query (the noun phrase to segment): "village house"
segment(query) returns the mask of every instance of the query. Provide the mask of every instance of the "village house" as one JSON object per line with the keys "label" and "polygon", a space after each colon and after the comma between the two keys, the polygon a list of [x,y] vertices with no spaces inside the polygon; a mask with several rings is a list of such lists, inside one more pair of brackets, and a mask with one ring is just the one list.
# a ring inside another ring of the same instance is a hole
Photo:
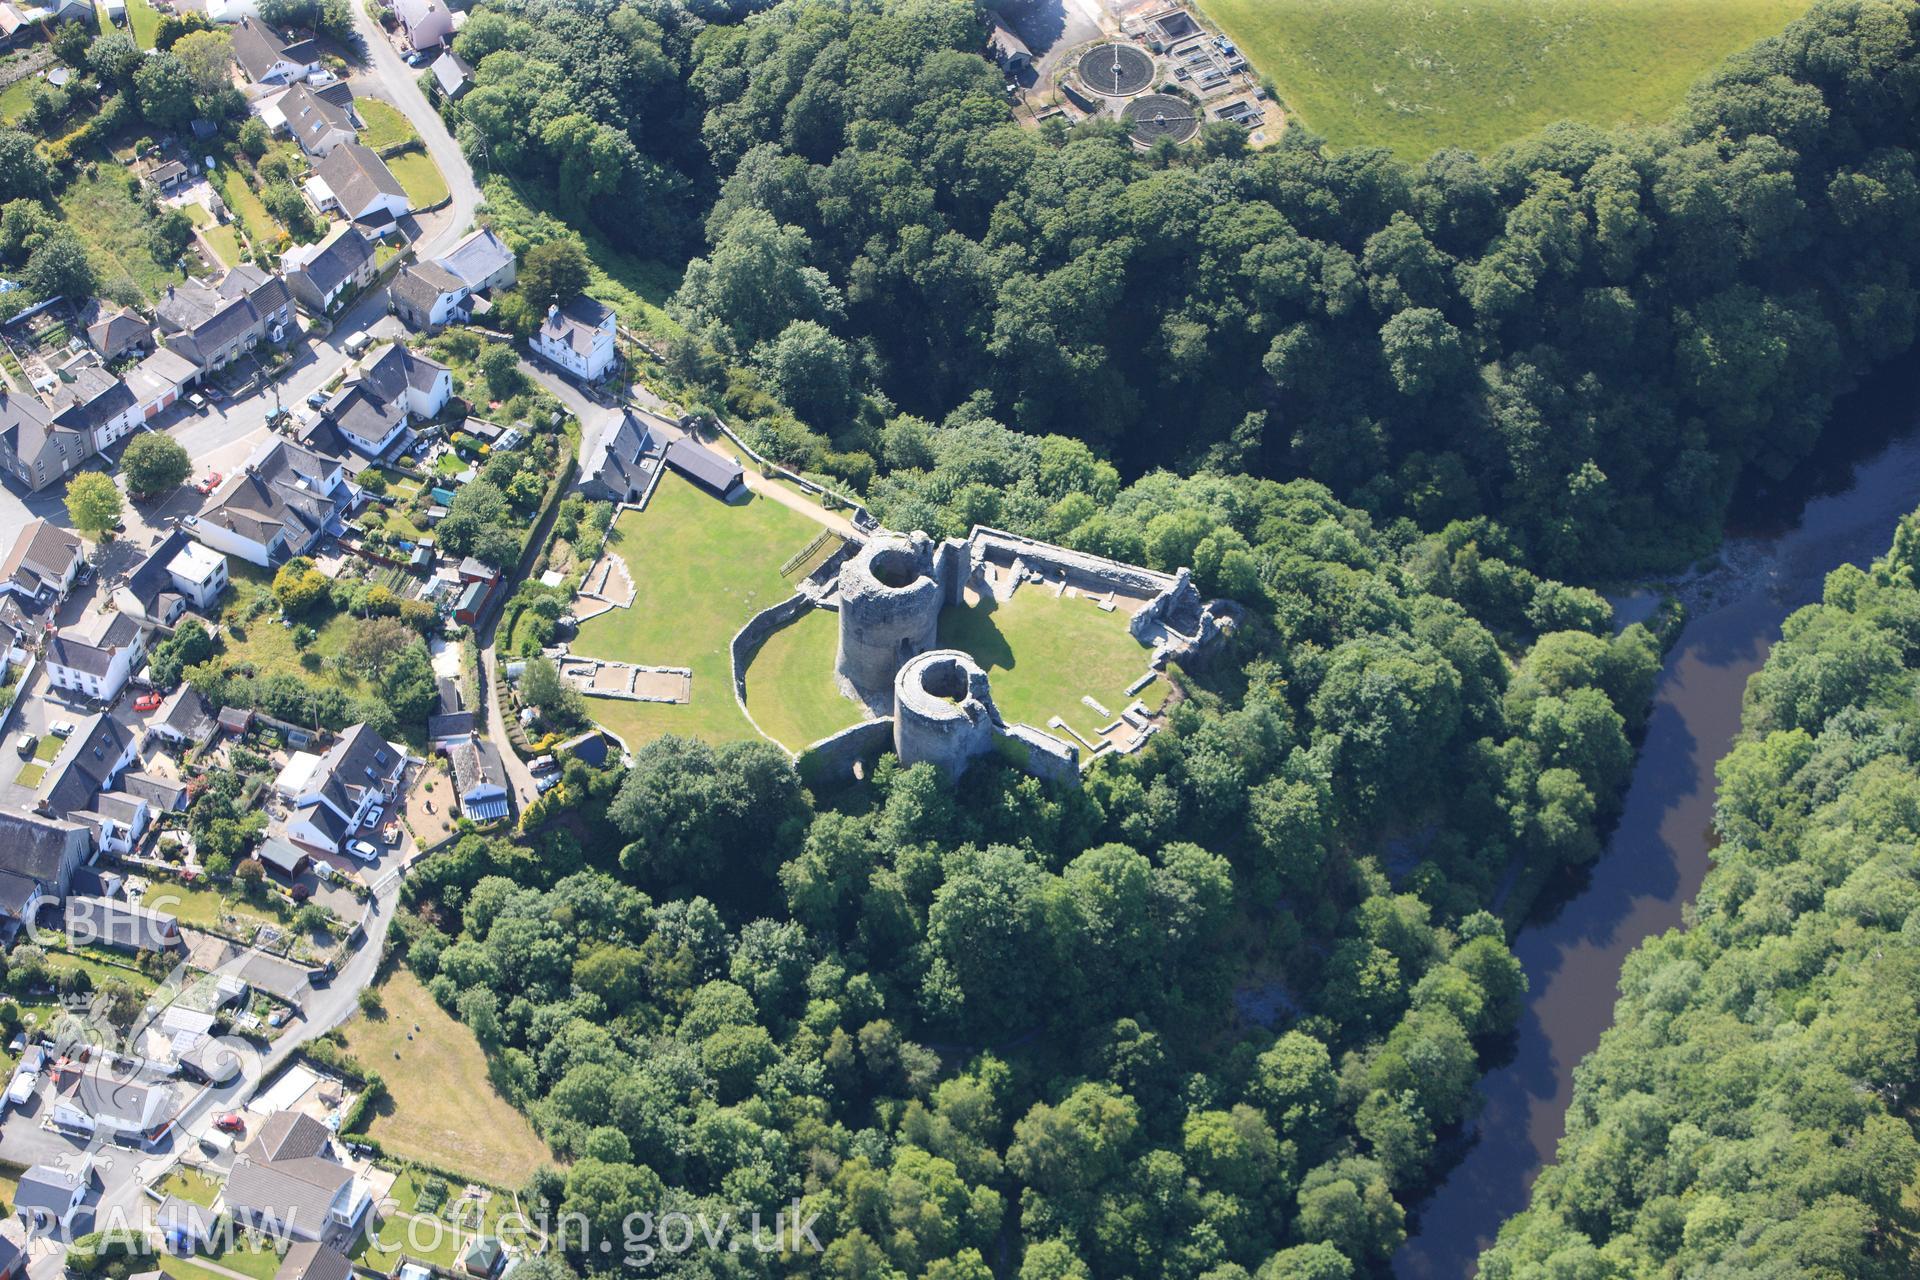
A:
{"label": "village house", "polygon": [[111,702],[144,660],[147,650],[145,629],[140,622],[124,613],[115,612],[102,618],[89,619],[89,626],[60,629],[46,646],[45,665],[50,683],[56,688]]}
{"label": "village house", "polygon": [[91,432],[55,422],[41,401],[31,394],[0,386],[0,468],[12,473],[30,490],[37,491],[64,480],[94,454],[95,448]]}
{"label": "village house", "polygon": [[473,232],[442,257],[411,265],[398,274],[389,293],[395,314],[412,328],[433,331],[448,323],[467,320],[485,309],[480,299],[492,289],[510,287],[516,279],[516,261],[513,252],[490,229],[483,228]]}
{"label": "village house", "polygon": [[336,213],[378,237],[411,210],[407,194],[386,164],[375,152],[356,142],[341,143],[315,163],[313,176],[306,180],[304,190],[319,211]]}
{"label": "village house", "polygon": [[340,853],[358,828],[376,826],[385,806],[398,796],[406,762],[406,753],[389,743],[364,722],[347,729],[324,755],[296,751],[275,781],[275,788],[292,810],[285,827],[288,838],[311,849]]}
{"label": "village house", "polygon": [[333,424],[349,447],[370,458],[379,458],[403,438],[411,422],[432,419],[444,409],[452,394],[451,373],[448,368],[399,344],[389,344],[368,354],[358,371],[350,375],[321,411],[324,418]]}
{"label": "village house", "polygon": [[285,439],[275,438],[262,443],[212,508],[182,521],[200,541],[217,552],[237,557],[263,568],[277,567],[291,557],[308,553],[329,533],[338,533],[358,494],[344,476],[340,462]]}
{"label": "village house", "polygon": [[616,428],[604,434],[591,453],[586,470],[578,483],[582,494],[591,499],[622,503],[637,502],[646,489],[661,460],[661,450],[647,423],[631,410],[625,410]]}
{"label": "village house", "polygon": [[81,320],[86,325],[88,339],[103,358],[110,361],[130,352],[148,349],[152,344],[152,326],[144,317],[124,306],[110,308],[102,300],[94,299],[81,309]]}
{"label": "village house", "polygon": [[213,605],[229,583],[226,557],[190,539],[184,530],[176,528],[161,539],[112,595],[116,609],[151,623],[172,627],[188,606],[203,614],[211,614]]}
{"label": "village house", "polygon": [[340,144],[357,141],[361,124],[353,110],[317,93],[304,83],[297,83],[260,108],[260,117],[269,129],[290,136],[307,156],[324,157]]}
{"label": "village house", "polygon": [[611,309],[582,293],[563,304],[551,304],[541,325],[531,338],[532,349],[570,373],[587,382],[598,381],[611,367],[615,359],[616,315]]}
{"label": "village house", "polygon": [[472,731],[465,738],[452,741],[444,748],[453,772],[455,793],[462,815],[479,825],[507,818],[509,811],[508,782],[503,761],[496,745]]}
{"label": "village house", "polygon": [[61,1168],[46,1164],[34,1165],[19,1176],[14,1195],[14,1211],[32,1237],[71,1239],[74,1220],[95,1185],[91,1161],[83,1158],[78,1169]]}
{"label": "village house", "polygon": [[180,946],[182,938],[176,918],[170,914],[141,907],[120,899],[74,895],[65,901],[65,929],[69,942],[76,947],[95,945],[126,951],[164,952]]}
{"label": "village house", "polygon": [[11,598],[28,618],[48,613],[68,596],[86,560],[84,545],[78,537],[38,517],[27,524],[16,537],[5,561],[0,564],[0,597]]}
{"label": "village house", "polygon": [[175,403],[187,387],[200,378],[201,370],[192,361],[175,351],[162,347],[147,356],[127,374],[127,384],[140,404],[143,417],[149,420]]}
{"label": "village house", "polygon": [[40,803],[48,814],[88,829],[95,849],[109,853],[126,853],[142,838],[152,815],[152,809],[141,797],[119,789],[119,781],[137,758],[138,734],[104,712],[87,718],[52,763]]}
{"label": "village house", "polygon": [[55,424],[88,434],[94,450],[104,452],[144,421],[143,407],[127,382],[111,374],[99,364],[79,364],[69,368],[51,394]]}
{"label": "village house", "polygon": [[290,41],[256,17],[242,16],[240,22],[231,29],[234,59],[250,80],[260,85],[285,85],[317,73],[320,68],[320,49],[313,40]]}
{"label": "village house", "polygon": [[9,942],[24,921],[31,920],[43,903],[63,901],[75,874],[92,853],[93,837],[87,826],[40,814],[18,813],[0,809],[0,922],[0,937]]}
{"label": "village house", "polygon": [[455,27],[453,15],[444,0],[395,0],[394,13],[400,25],[407,47],[414,52],[424,52],[441,48],[450,43]]}
{"label": "village house", "polygon": [[432,63],[430,68],[439,91],[450,101],[456,101],[472,87],[474,69],[449,46]]}
{"label": "village house", "polygon": [[370,283],[377,273],[373,244],[355,227],[344,223],[335,226],[323,240],[311,246],[297,246],[282,257],[282,264],[289,287],[297,299],[313,313],[330,313],[350,295]]}
{"label": "village house", "polygon": [[304,1113],[283,1109],[266,1119],[255,1138],[239,1154],[222,1192],[220,1204],[236,1224],[302,1242],[349,1241],[365,1222],[373,1201],[370,1187],[335,1157],[327,1128]]}
{"label": "village house", "polygon": [[180,1101],[173,1087],[152,1064],[139,1064],[130,1072],[124,1061],[106,1053],[97,1053],[80,1076],[74,1094],[57,1100],[50,1115],[54,1125],[72,1132],[108,1142],[151,1150],[157,1148],[171,1131],[178,1116]]}

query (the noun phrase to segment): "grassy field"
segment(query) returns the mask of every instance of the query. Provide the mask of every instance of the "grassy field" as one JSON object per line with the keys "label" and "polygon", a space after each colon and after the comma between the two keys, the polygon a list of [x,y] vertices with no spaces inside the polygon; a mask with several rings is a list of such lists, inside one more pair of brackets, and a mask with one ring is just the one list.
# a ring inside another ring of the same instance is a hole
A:
{"label": "grassy field", "polygon": [[390,104],[378,99],[363,97],[355,101],[354,108],[366,126],[360,133],[360,142],[374,151],[418,139],[417,132],[403,114]]}
{"label": "grassy field", "polygon": [[767,638],[748,665],[748,707],[761,730],[795,752],[864,718],[862,709],[839,693],[832,676],[838,636],[838,614],[815,608]]}
{"label": "grassy field", "polygon": [[623,556],[637,585],[632,607],[610,611],[585,621],[572,648],[578,654],[643,663],[686,666],[693,671],[691,701],[686,704],[657,704],[592,698],[590,712],[633,746],[670,732],[718,742],[756,737],[733,698],[728,649],[732,637],[753,614],[792,594],[792,586],[778,574],[781,565],[816,536],[819,527],[799,512],[757,496],[738,506],[721,503],[673,472],[663,477],[645,512],[623,512],[607,543]]}
{"label": "grassy field", "polygon": [[[589,294],[614,308],[628,326],[664,337],[682,332],[682,327],[666,313],[665,306],[680,284],[680,271],[667,263],[625,252],[589,228],[580,232],[590,258]],[[502,236],[517,237],[537,243],[566,230],[558,219],[545,212],[545,197],[535,184],[495,175],[483,187],[485,219]]]}
{"label": "grassy field", "polygon": [[497,1093],[490,1082],[485,1054],[471,1032],[441,1009],[409,970],[396,970],[378,989],[386,1012],[379,1018],[356,1016],[343,1028],[351,1053],[386,1080],[387,1094],[369,1130],[390,1155],[462,1171],[485,1182],[519,1186],[539,1167],[553,1163],[553,1156],[526,1118]]}
{"label": "grassy field", "polygon": [[1449,145],[1488,153],[1556,120],[1569,118],[1603,126],[1660,120],[1676,107],[1691,84],[1726,56],[1779,31],[1808,8],[1807,0],[1454,0],[1443,6],[1424,0],[1199,0],[1199,8],[1239,44],[1259,74],[1273,79],[1287,108],[1337,147],[1384,145],[1411,162]]}
{"label": "grassy field", "polygon": [[389,168],[404,190],[413,209],[418,210],[447,200],[449,193],[447,182],[430,156],[422,149],[414,149],[386,158]]}
{"label": "grassy field", "polygon": [[127,172],[102,151],[92,158],[99,162],[91,176],[79,171],[58,200],[66,220],[82,241],[103,281],[129,278],[144,297],[150,298],[182,278],[176,272],[155,262],[147,247],[151,220],[127,190]]}
{"label": "grassy field", "polygon": [[153,49],[162,17],[150,0],[127,0],[127,12],[135,42],[143,50]]}
{"label": "grassy field", "polygon": [[[1049,589],[1024,587],[1003,605],[988,599],[975,605],[950,608],[941,615],[941,644],[969,652],[989,675],[993,700],[1005,721],[1026,723],[1044,731],[1056,715],[1091,740],[1105,721],[1079,699],[1088,694],[1116,715],[1134,699],[1124,691],[1146,671],[1149,651],[1129,634],[1125,614],[1101,612],[1086,598],[1054,597]],[[1165,680],[1159,678],[1137,696],[1151,708],[1165,697]]]}

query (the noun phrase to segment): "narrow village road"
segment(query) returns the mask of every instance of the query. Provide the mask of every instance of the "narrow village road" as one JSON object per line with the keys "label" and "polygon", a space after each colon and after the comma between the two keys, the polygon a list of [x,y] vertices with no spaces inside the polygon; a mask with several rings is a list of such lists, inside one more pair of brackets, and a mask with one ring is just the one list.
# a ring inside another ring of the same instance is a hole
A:
{"label": "narrow village road", "polygon": [[440,229],[414,245],[419,258],[427,259],[448,251],[470,227],[482,198],[462,151],[416,82],[423,68],[408,67],[377,22],[369,16],[364,5],[350,5],[356,27],[367,47],[367,70],[376,74],[388,99],[411,121],[423,140],[426,150],[448,183],[451,196],[449,208],[433,217],[441,220]]}

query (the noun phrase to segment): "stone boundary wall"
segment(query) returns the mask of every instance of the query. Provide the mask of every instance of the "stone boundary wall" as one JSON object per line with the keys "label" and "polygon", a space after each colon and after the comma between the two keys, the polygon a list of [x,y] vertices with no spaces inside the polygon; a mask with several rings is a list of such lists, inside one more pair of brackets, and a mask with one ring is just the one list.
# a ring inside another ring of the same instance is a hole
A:
{"label": "stone boundary wall", "polygon": [[1004,566],[1019,558],[1035,569],[1066,574],[1069,585],[1097,594],[1109,590],[1140,599],[1154,598],[1176,585],[1176,576],[1043,542],[982,525],[975,525],[967,540],[983,558]]}
{"label": "stone boundary wall", "polygon": [[798,758],[804,781],[810,786],[826,783],[848,783],[857,781],[856,767],[894,749],[894,720],[888,717],[861,722],[810,745]]}
{"label": "stone boundary wall", "polygon": [[[812,598],[802,592],[796,594],[761,611],[748,620],[732,638],[729,651],[733,693],[740,710],[761,737],[769,742],[776,741],[758,725],[748,709],[746,699],[746,674],[747,660],[753,651],[771,634],[816,606]],[[795,754],[783,746],[791,757]]]}
{"label": "stone boundary wall", "polygon": [[[764,456],[750,446],[716,414],[705,417],[750,459],[759,466],[813,494],[830,497],[849,511],[851,523],[863,532],[872,532],[879,527],[878,523],[861,503],[811,480]],[[693,414],[681,419],[678,425],[685,429],[693,427]]]}

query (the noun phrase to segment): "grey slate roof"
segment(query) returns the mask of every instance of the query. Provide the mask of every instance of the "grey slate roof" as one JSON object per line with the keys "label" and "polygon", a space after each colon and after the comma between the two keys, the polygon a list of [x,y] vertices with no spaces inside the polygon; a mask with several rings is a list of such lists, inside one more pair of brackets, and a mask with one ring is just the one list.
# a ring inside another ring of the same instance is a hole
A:
{"label": "grey slate roof", "polygon": [[384,161],[376,153],[356,142],[342,144],[315,163],[314,170],[350,215],[358,215],[379,193],[405,198],[405,192]]}
{"label": "grey slate roof", "polygon": [[373,255],[372,246],[356,227],[342,223],[319,247],[318,251],[300,270],[316,287],[320,293],[326,294],[354,275]]}
{"label": "grey slate roof", "polygon": [[142,317],[126,307],[108,308],[98,299],[88,305],[83,318],[87,321],[88,340],[109,360],[133,346],[146,344],[150,337],[150,324]]}
{"label": "grey slate roof", "polygon": [[[144,801],[152,808],[162,811],[178,811],[184,809],[187,790],[183,784],[130,769],[119,779],[118,790],[124,794]],[[213,719],[209,715],[206,721],[210,731]],[[195,700],[201,696],[193,693]],[[190,692],[190,686],[182,686]]]}
{"label": "grey slate roof", "polygon": [[671,441],[666,450],[666,462],[683,475],[715,493],[724,496],[743,481],[744,471],[740,464],[713,451],[688,438],[682,437]]}
{"label": "grey slate roof", "polygon": [[[51,452],[69,456],[77,447],[83,456],[92,451],[91,443],[70,427],[54,424],[38,398],[0,388],[0,441],[23,463],[30,467]],[[53,442],[62,437],[68,442],[63,450],[53,450]]]}
{"label": "grey slate roof", "polygon": [[153,548],[128,577],[125,587],[149,615],[153,613],[162,595],[176,592],[167,567],[189,540],[184,530],[175,527]]}
{"label": "grey slate roof", "polygon": [[362,382],[371,387],[385,400],[398,400],[408,388],[425,392],[448,367],[395,342],[366,363],[360,375]]}
{"label": "grey slate roof", "polygon": [[254,1160],[271,1162],[324,1155],[329,1149],[331,1135],[324,1125],[302,1112],[281,1110],[270,1116],[261,1126],[252,1142],[241,1153]]}
{"label": "grey slate roof", "polygon": [[251,78],[257,82],[270,73],[276,62],[283,61],[304,65],[318,60],[318,48],[310,39],[291,43],[271,27],[258,19],[250,16],[230,28],[235,59]]}
{"label": "grey slate roof", "polygon": [[547,341],[565,343],[583,357],[592,351],[598,330],[613,316],[611,309],[585,294],[581,294],[560,305],[543,318],[540,336]]}
{"label": "grey slate roof", "polygon": [[133,643],[143,631],[140,624],[127,614],[115,613],[98,636],[86,636],[67,629],[56,632],[47,647],[47,657],[50,662],[98,677],[106,674],[116,654]]}
{"label": "grey slate roof", "polygon": [[274,1275],[273,1280],[348,1280],[352,1273],[352,1265],[345,1255],[328,1246],[313,1242],[297,1242],[289,1247]]}
{"label": "grey slate roof", "polygon": [[76,1171],[42,1164],[33,1166],[20,1175],[14,1199],[15,1210],[40,1209],[55,1215],[63,1214],[73,1202],[75,1193],[88,1185],[88,1176]]}
{"label": "grey slate roof", "polygon": [[657,450],[646,423],[630,411],[625,411],[615,429],[603,437],[593,453],[581,482],[585,487],[600,486],[609,494],[623,499],[630,490],[643,489],[650,476],[650,467],[643,461]]}
{"label": "grey slate roof", "polygon": [[442,92],[449,98],[457,98],[469,88],[474,69],[456,54],[449,45],[431,65],[431,70]]}
{"label": "grey slate roof", "polygon": [[312,150],[326,135],[339,130],[357,138],[357,130],[346,108],[316,94],[304,82],[290,87],[278,100],[276,105],[284,117],[293,136],[305,149]]}
{"label": "grey slate roof", "polygon": [[54,779],[45,792],[48,807],[52,813],[71,818],[92,808],[96,797],[114,783],[112,768],[124,755],[134,740],[131,731],[109,714],[99,713],[86,720],[55,759],[51,768]]}
{"label": "grey slate roof", "polygon": [[64,855],[74,832],[83,829],[69,822],[40,815],[16,813],[0,810],[0,869],[51,886],[58,882]]}
{"label": "grey slate roof", "polygon": [[216,506],[198,518],[221,525],[264,545],[282,528],[288,529],[290,543],[299,548],[322,531],[335,511],[335,503],[319,491],[320,482],[339,464],[282,438],[273,442]]}
{"label": "grey slate roof", "polygon": [[310,856],[279,836],[270,836],[256,848],[254,855],[268,867],[290,877],[302,861]]}
{"label": "grey slate roof", "polygon": [[423,315],[428,315],[440,297],[461,293],[466,287],[463,281],[436,261],[430,260],[409,265],[396,276],[390,290],[398,299]]}

